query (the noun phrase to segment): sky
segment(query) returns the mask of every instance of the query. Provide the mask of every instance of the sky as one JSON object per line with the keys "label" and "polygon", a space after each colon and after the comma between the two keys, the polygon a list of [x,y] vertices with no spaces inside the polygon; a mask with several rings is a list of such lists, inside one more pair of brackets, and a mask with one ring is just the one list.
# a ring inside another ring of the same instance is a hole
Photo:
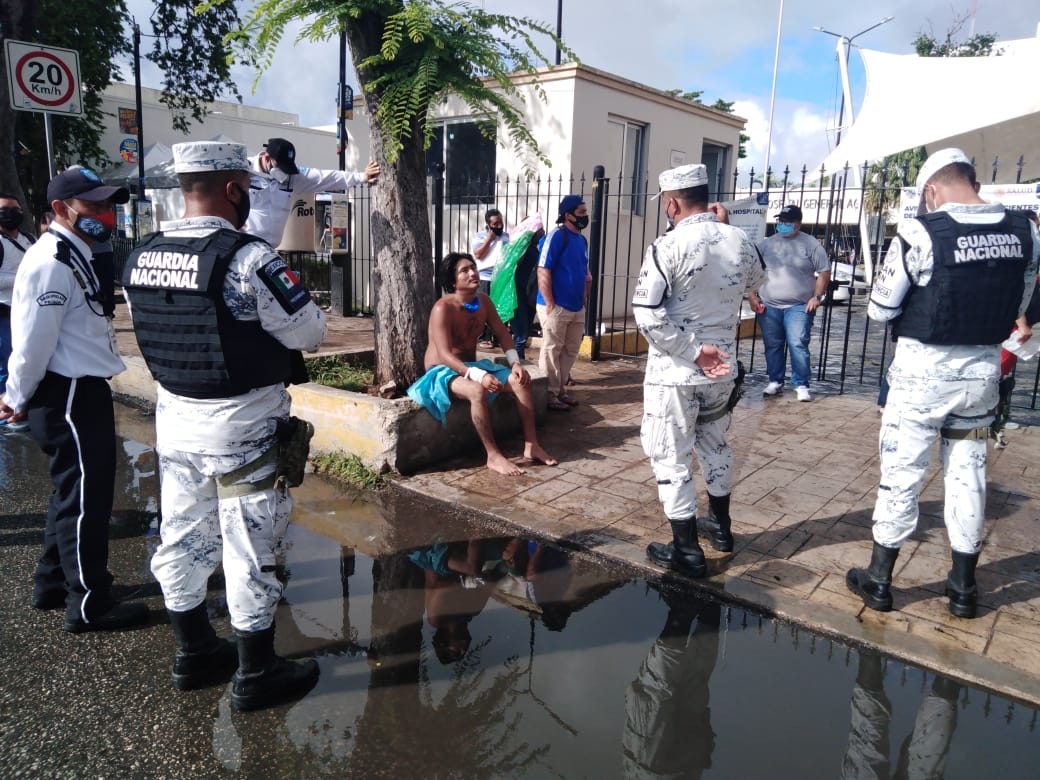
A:
{"label": "sky", "polygon": [[[584,64],[660,89],[702,90],[702,102],[733,101],[734,112],[747,120],[748,156],[737,164],[743,174],[752,168],[760,172],[766,161],[766,138],[771,138],[769,163],[774,172],[817,165],[834,145],[841,93],[835,36],[813,30],[816,26],[850,38],[892,15],[890,21],[856,38],[849,63],[853,113],[862,102],[865,78],[856,46],[898,54],[913,54],[912,42],[921,32],[943,39],[958,18],[965,19],[959,39],[975,33],[994,33],[999,41],[1036,36],[1040,19],[1040,4],[1034,0],[914,0],[910,2],[890,0],[862,4],[843,0],[745,0],[734,2],[699,0],[563,0],[562,38]],[[236,75],[244,103],[297,113],[303,127],[334,124],[339,39],[321,43],[294,42],[297,30],[287,30],[271,69],[262,75],[254,91],[252,71],[239,70]],[[556,26],[557,0],[471,0],[488,11],[526,16]],[[151,0],[128,0],[128,7],[146,32]],[[769,120],[778,27],[783,9],[771,134]],[[161,87],[158,71],[146,64],[142,69],[142,82],[149,87]],[[358,88],[352,70],[347,82]]]}

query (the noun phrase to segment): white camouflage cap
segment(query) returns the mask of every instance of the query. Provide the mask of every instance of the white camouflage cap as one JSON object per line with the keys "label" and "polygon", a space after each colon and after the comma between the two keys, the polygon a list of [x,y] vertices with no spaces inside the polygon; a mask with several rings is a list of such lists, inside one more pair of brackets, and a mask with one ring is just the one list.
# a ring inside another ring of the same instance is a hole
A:
{"label": "white camouflage cap", "polygon": [[220,141],[195,141],[174,144],[172,148],[175,174],[239,170],[250,170],[245,145],[236,142]]}
{"label": "white camouflage cap", "polygon": [[971,159],[967,157],[963,151],[957,148],[945,148],[935,152],[928,157],[918,173],[915,184],[918,189],[922,188],[941,169],[951,164],[958,163],[972,164]]}
{"label": "white camouflage cap", "polygon": [[659,193],[651,199],[656,199],[662,193],[666,191],[676,191],[708,184],[707,167],[703,164],[688,164],[666,170],[659,174]]}

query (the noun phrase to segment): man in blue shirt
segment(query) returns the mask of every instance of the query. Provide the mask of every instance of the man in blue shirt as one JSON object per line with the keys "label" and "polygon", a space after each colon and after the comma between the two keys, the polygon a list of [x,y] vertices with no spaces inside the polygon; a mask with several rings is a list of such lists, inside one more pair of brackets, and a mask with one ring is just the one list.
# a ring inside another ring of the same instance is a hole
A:
{"label": "man in blue shirt", "polygon": [[580,195],[571,194],[564,197],[560,203],[556,228],[545,237],[537,270],[538,291],[537,309],[542,331],[542,346],[538,364],[548,379],[548,409],[558,411],[566,411],[579,402],[565,391],[565,384],[575,361],[584,335],[585,306],[592,279],[588,264],[588,245],[581,232],[589,223],[587,206]]}

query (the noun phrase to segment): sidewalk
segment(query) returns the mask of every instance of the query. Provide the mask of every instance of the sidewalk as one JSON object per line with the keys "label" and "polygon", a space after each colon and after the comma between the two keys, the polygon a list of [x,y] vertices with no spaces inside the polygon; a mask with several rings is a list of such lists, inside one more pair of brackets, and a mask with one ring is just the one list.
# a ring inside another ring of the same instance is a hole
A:
{"label": "sidewalk", "polygon": [[[729,436],[736,459],[732,507],[737,548],[728,556],[706,546],[710,576],[687,584],[721,597],[774,614],[840,640],[877,647],[894,656],[1040,707],[1040,486],[1040,428],[1025,427],[1007,432],[1008,449],[989,449],[986,540],[978,570],[979,616],[971,621],[950,616],[944,590],[950,555],[943,520],[943,487],[936,454],[923,491],[919,529],[902,549],[894,574],[895,611],[885,614],[869,610],[845,589],[844,574],[850,566],[865,566],[869,562],[871,517],[878,481],[877,452],[878,414],[872,397],[829,394],[826,387],[814,388],[815,401],[798,404],[790,392],[767,402],[761,397],[762,381],[750,376],[745,397],[735,411]],[[642,407],[642,362],[629,360],[577,363],[573,393],[582,403],[569,412],[552,413],[538,434],[544,447],[562,461],[556,468],[524,463],[527,474],[512,479],[487,471],[478,451],[397,482],[407,490],[488,516],[657,576],[663,572],[645,561],[645,546],[652,540],[666,541],[670,534],[657,500],[656,485],[638,438]],[[322,351],[371,349],[372,319],[330,317],[330,337]],[[139,355],[121,306],[117,326],[120,348]],[[506,456],[516,459],[523,448],[519,440],[501,442]],[[708,504],[698,476],[701,512]]]}

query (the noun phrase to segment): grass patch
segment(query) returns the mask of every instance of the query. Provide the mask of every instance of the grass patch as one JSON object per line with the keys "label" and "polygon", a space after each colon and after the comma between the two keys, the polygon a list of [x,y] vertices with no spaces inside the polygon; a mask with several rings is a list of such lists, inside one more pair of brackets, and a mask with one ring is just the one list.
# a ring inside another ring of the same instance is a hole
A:
{"label": "grass patch", "polygon": [[356,365],[346,362],[337,355],[329,355],[313,358],[308,358],[306,362],[311,381],[333,388],[356,392],[365,392],[374,383],[374,370],[371,366]]}
{"label": "grass patch", "polygon": [[386,476],[366,466],[356,454],[335,453],[318,453],[313,456],[313,463],[316,471],[336,478],[357,488],[368,489],[380,487],[386,482]]}

